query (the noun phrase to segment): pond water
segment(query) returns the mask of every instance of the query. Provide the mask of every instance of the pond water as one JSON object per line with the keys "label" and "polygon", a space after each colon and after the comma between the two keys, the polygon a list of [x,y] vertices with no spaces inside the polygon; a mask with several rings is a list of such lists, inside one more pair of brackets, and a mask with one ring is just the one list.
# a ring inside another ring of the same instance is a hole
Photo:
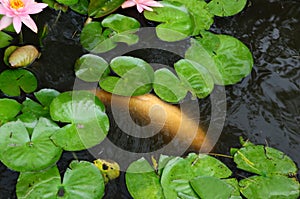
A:
{"label": "pond water", "polygon": [[[241,40],[251,49],[254,57],[254,67],[251,74],[236,85],[226,87],[227,115],[222,134],[214,150],[215,153],[228,154],[230,147],[239,147],[239,136],[243,136],[256,144],[265,144],[278,149],[289,155],[300,166],[300,158],[300,76],[300,1],[251,0],[248,7],[241,13],[233,17],[225,18],[217,18],[211,30],[217,33],[229,34]],[[30,68],[38,77],[41,88],[54,88],[60,91],[72,90],[74,81],[73,65],[76,59],[84,53],[79,44],[78,36],[85,18],[71,12],[63,13],[57,18],[58,12],[47,10],[35,19],[41,24],[46,19],[49,24],[49,34],[45,40],[41,59]],[[126,140],[116,125],[112,123],[109,139],[125,144],[131,150],[138,150],[143,151],[160,144],[161,137],[157,137],[153,140]],[[0,163],[0,198],[15,198],[15,184],[18,176],[16,172],[11,171]],[[109,183],[106,187],[106,198],[130,198],[125,186],[124,173],[120,178]],[[210,98],[199,101],[201,113],[201,123],[205,126],[209,125],[210,115]],[[62,174],[73,157],[72,153],[65,152],[58,164]],[[87,151],[76,153],[78,159],[93,161],[93,156]],[[151,25],[134,11],[123,12],[137,18],[145,25]],[[33,35],[29,32],[24,31],[24,40],[36,42]],[[230,164],[231,160],[223,159]],[[1,65],[1,70],[5,69]]]}

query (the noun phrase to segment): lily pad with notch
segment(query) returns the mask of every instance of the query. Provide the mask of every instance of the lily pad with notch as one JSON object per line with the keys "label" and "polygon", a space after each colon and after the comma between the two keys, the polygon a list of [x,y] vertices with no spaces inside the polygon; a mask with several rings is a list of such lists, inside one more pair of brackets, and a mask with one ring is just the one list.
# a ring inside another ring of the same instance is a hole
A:
{"label": "lily pad with notch", "polygon": [[179,77],[186,89],[192,93],[194,97],[195,96],[199,98],[204,98],[210,94],[213,90],[214,86],[214,81],[211,75],[206,68],[199,64],[199,63],[189,60],[185,59],[180,60],[174,64],[175,69]]}
{"label": "lily pad with notch", "polygon": [[20,112],[22,108],[22,105],[16,101],[17,100],[2,98],[4,99],[0,99],[0,126],[5,123],[14,119]]}
{"label": "lily pad with notch", "polygon": [[40,118],[33,131],[32,134],[28,132],[24,124],[20,121],[16,121],[7,123],[0,127],[0,139],[1,161],[8,167],[13,170],[22,172],[29,171],[36,171],[44,169],[56,163],[59,159],[62,153],[62,149],[54,144],[50,138],[50,136],[54,135],[59,128],[54,122],[45,118]]}
{"label": "lily pad with notch", "polygon": [[99,169],[90,162],[82,161],[72,161],[69,166],[64,175],[63,180],[61,180],[60,174],[58,168],[55,166],[47,170],[42,171],[38,172],[31,172],[21,173],[19,177],[17,182],[16,191],[18,198],[23,199],[31,199],[40,198],[41,196],[49,198],[102,198],[104,194],[104,189],[105,187],[103,178]]}
{"label": "lily pad with notch", "polygon": [[61,122],[66,124],[64,127],[57,131],[51,138],[57,145],[68,151],[77,151],[89,148],[98,144],[106,137],[109,127],[109,121],[107,115],[106,115],[104,106],[100,100],[96,96],[90,92],[86,91],[70,91],[59,94],[51,103],[50,106],[50,113],[51,117],[54,121]]}
{"label": "lily pad with notch", "polygon": [[128,56],[120,56],[113,59],[110,64],[111,69],[120,77],[113,76],[109,76],[103,80],[99,82],[101,88],[108,92],[124,96],[134,96],[146,94],[152,90],[152,85],[154,78],[154,72],[150,64],[141,59]]}
{"label": "lily pad with notch", "polygon": [[7,95],[12,96],[19,96],[21,93],[21,89],[26,93],[30,93],[36,90],[37,86],[37,80],[35,76],[29,71],[24,69],[17,69],[13,70],[7,70],[3,71],[0,75],[0,90]]}

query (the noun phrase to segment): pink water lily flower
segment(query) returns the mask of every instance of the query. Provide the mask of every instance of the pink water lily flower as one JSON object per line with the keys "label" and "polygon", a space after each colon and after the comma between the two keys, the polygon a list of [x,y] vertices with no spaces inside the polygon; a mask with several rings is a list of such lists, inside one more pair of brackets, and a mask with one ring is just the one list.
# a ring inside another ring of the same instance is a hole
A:
{"label": "pink water lily flower", "polygon": [[124,2],[121,7],[124,8],[126,8],[136,6],[139,13],[143,12],[143,10],[153,11],[154,10],[150,7],[163,7],[163,5],[158,2],[157,2],[153,0],[128,0]]}
{"label": "pink water lily flower", "polygon": [[28,27],[34,32],[37,33],[37,27],[35,23],[31,17],[28,15],[32,14],[36,14],[40,12],[46,7],[48,6],[47,4],[43,3],[38,3],[33,0],[0,0],[0,15],[4,15],[0,21],[0,30],[1,30],[7,27],[12,23],[15,30],[18,34],[21,30],[22,24],[23,23]]}

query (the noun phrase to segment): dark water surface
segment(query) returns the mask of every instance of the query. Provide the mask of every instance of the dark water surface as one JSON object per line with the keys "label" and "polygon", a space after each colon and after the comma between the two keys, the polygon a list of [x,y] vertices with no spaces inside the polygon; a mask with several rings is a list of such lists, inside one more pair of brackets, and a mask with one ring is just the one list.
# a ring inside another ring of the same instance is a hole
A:
{"label": "dark water surface", "polygon": [[[252,73],[238,84],[226,87],[227,113],[225,124],[221,137],[213,151],[217,153],[228,154],[230,147],[239,147],[239,136],[243,136],[256,144],[265,144],[278,149],[289,155],[300,166],[300,160],[300,41],[300,1],[252,0],[244,11],[236,16],[228,18],[217,18],[211,30],[216,33],[229,34],[241,40],[251,49],[254,57],[254,67]],[[49,25],[49,36],[45,39],[41,59],[30,68],[38,77],[40,84],[40,88],[54,88],[60,91],[72,90],[74,81],[73,65],[76,59],[84,53],[80,46],[78,37],[84,21],[82,17],[73,13],[61,14],[56,24],[55,21],[58,13],[49,10],[39,15],[38,21],[47,21]],[[127,137],[113,123],[109,135],[109,139],[124,145],[133,151],[143,151],[162,144],[161,137],[157,137],[153,140],[147,140],[137,141],[133,139],[127,140]],[[15,198],[15,184],[18,177],[18,173],[11,171],[0,163],[0,199]],[[106,187],[106,198],[130,198],[124,183],[124,174],[120,178],[109,183]],[[200,101],[201,118],[204,126],[209,124],[211,107],[209,98]],[[74,158],[72,154],[65,152],[58,164],[62,174],[70,161]],[[90,161],[94,159],[87,151],[76,153],[78,159]],[[29,32],[25,31],[24,38],[35,43],[34,36]],[[144,25],[148,24],[142,17],[133,12],[128,14],[141,20]],[[110,154],[114,152],[104,148],[104,153]],[[230,164],[231,160],[224,160]],[[5,69],[1,65],[1,70]]]}

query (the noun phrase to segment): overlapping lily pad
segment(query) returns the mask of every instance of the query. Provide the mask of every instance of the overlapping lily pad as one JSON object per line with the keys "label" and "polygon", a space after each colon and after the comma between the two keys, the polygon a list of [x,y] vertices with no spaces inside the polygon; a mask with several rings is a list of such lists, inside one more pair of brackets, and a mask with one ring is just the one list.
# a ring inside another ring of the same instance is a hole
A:
{"label": "overlapping lily pad", "polygon": [[101,88],[108,92],[120,95],[127,96],[135,96],[145,94],[152,90],[152,85],[154,77],[154,73],[152,67],[148,63],[141,59],[127,56],[121,56],[113,59],[110,64],[111,69],[120,77],[113,76],[109,76],[103,80],[99,83]]}
{"label": "overlapping lily pad", "polygon": [[198,63],[190,60],[185,59],[181,59],[183,60],[180,60],[174,64],[175,69],[179,77],[183,83],[186,89],[190,91],[193,95],[198,97],[199,98],[203,98],[209,95],[212,91],[214,87],[214,81],[207,69]]}
{"label": "overlapping lily pad", "polygon": [[65,173],[62,182],[61,179],[60,174],[56,166],[44,171],[38,172],[31,172],[21,173],[18,179],[16,191],[18,198],[23,199],[34,199],[42,197],[47,198],[102,198],[104,194],[104,181],[102,177],[101,173],[92,163],[84,161],[79,162],[73,161]]}
{"label": "overlapping lily pad", "polygon": [[7,123],[0,127],[0,139],[1,161],[8,167],[14,170],[19,171],[35,171],[44,169],[56,163],[60,157],[62,152],[62,149],[54,144],[50,138],[50,136],[54,135],[59,128],[55,123],[45,118],[40,118],[34,129],[32,135],[28,132],[24,124],[20,121],[11,122]]}
{"label": "overlapping lily pad", "polygon": [[3,71],[0,75],[0,90],[7,95],[12,96],[19,96],[21,92],[21,88],[25,93],[30,93],[36,90],[37,86],[37,80],[36,78],[30,71],[22,69],[18,69],[14,70],[7,70]]}
{"label": "overlapping lily pad", "polygon": [[11,99],[7,99],[3,98],[5,99],[0,99],[0,126],[5,123],[14,119],[21,110],[22,109],[22,105],[15,100]]}
{"label": "overlapping lily pad", "polygon": [[107,116],[104,111],[105,111],[104,106],[100,100],[93,94],[87,91],[69,91],[61,94],[53,100],[50,106],[50,113],[51,117],[54,121],[66,123],[66,125],[55,134],[51,138],[57,145],[68,151],[76,151],[85,149],[89,148],[98,144],[106,137],[109,127],[109,121]]}
{"label": "overlapping lily pad", "polygon": [[182,86],[180,81],[170,70],[166,69],[160,69],[154,72],[154,80],[153,87],[155,92],[159,97],[165,101],[173,103],[177,103],[185,97],[187,93],[187,89]]}

